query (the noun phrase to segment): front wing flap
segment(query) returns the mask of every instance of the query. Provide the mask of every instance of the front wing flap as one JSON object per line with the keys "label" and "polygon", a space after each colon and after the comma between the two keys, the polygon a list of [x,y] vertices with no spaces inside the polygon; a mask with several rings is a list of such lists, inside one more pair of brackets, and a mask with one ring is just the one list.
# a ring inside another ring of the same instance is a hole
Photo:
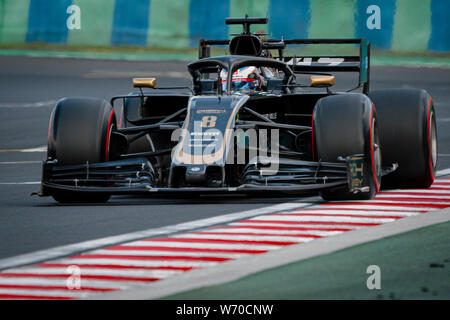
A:
{"label": "front wing flap", "polygon": [[[173,194],[196,193],[257,193],[261,192],[280,193],[309,193],[332,188],[347,187],[350,191],[357,192],[362,191],[368,185],[363,181],[354,181],[360,178],[357,171],[360,167],[354,165],[355,159],[348,157],[338,162],[318,162],[289,159],[279,159],[279,167],[276,174],[267,175],[267,162],[263,159],[256,159],[248,164],[245,168],[242,175],[242,183],[238,186],[206,187],[200,186],[171,188],[158,186],[155,172],[150,162],[144,157],[134,158],[100,163],[79,165],[59,165],[56,159],[44,161],[43,166],[40,196],[51,196],[55,190],[63,190],[77,192],[97,192],[115,194],[149,194],[160,193]],[[363,161],[358,162],[361,166]]]}

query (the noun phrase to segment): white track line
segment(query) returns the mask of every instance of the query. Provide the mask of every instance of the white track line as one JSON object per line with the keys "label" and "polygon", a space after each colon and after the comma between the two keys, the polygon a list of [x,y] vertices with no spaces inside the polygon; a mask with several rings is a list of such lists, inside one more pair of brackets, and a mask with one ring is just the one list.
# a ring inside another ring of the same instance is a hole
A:
{"label": "white track line", "polygon": [[53,106],[58,101],[56,100],[47,100],[45,101],[34,102],[28,103],[2,103],[0,104],[0,108],[29,108],[44,107]]}
{"label": "white track line", "polygon": [[246,235],[248,236],[242,235],[214,235],[197,233],[188,234],[176,235],[173,237],[180,238],[196,238],[200,239],[223,240],[228,240],[251,241],[269,241],[290,242],[305,242],[313,240],[314,238],[303,237],[281,236],[260,236]]}
{"label": "white track line", "polygon": [[87,291],[73,290],[36,290],[28,289],[24,290],[16,289],[6,289],[0,288],[0,295],[4,294],[11,295],[15,295],[38,296],[42,296],[50,298],[55,296],[59,297],[76,298],[82,298],[91,294]]}
{"label": "white track line", "polygon": [[288,236],[294,234],[309,234],[315,236],[329,236],[341,233],[341,231],[315,231],[307,230],[303,231],[291,230],[267,230],[252,228],[251,227],[245,228],[222,228],[218,227],[207,230],[210,232],[231,233],[229,234],[238,233],[246,233],[250,235],[254,233],[264,233],[276,235],[284,235]]}
{"label": "white track line", "polygon": [[250,226],[257,226],[280,227],[302,228],[315,229],[349,229],[349,230],[361,228],[363,226],[353,225],[340,225],[342,224],[337,225],[311,224],[305,224],[301,222],[293,223],[280,223],[268,221],[260,220],[262,221],[249,220],[244,221],[239,221],[235,223],[228,224],[231,226],[235,225],[239,226],[243,225]]}
{"label": "white track line", "polygon": [[436,176],[438,177],[448,175],[450,174],[450,168],[447,169],[439,170],[436,172]]}
{"label": "white track line", "polygon": [[0,185],[37,185],[42,183],[39,181],[35,181],[33,182],[0,182]]}
{"label": "white track line", "polygon": [[392,193],[411,194],[423,194],[425,195],[429,193],[438,194],[441,196],[450,196],[450,189],[448,190],[438,190],[428,189],[424,190],[420,189],[397,189],[395,190],[387,190],[387,191],[380,194],[378,195],[381,195],[387,193]]}
{"label": "white track line", "polygon": [[55,260],[52,260],[52,263],[61,263],[77,265],[83,265],[87,264],[96,265],[121,265],[125,266],[148,267],[187,267],[200,268],[212,266],[217,264],[219,262],[211,261],[185,261],[153,260],[142,260],[124,259],[120,259],[112,257],[98,258],[81,258],[71,258]]}
{"label": "white track line", "polygon": [[22,164],[42,164],[42,161],[3,161],[5,162],[0,162],[0,165],[5,165]]}
{"label": "white track line", "polygon": [[[160,241],[134,241],[127,243],[121,244],[121,246],[138,246],[157,247],[164,246],[162,247],[183,248],[195,248],[218,249],[249,249],[249,246],[246,244],[241,244],[211,243],[178,242]],[[256,250],[271,250],[279,248],[279,246],[271,245],[258,245],[256,244],[251,246],[251,249]]]}
{"label": "white track line", "polygon": [[5,152],[46,152],[47,150],[47,146],[39,146],[41,147],[29,148],[25,148],[7,149],[0,149],[0,153]]}
{"label": "white track line", "polygon": [[[82,279],[84,275],[107,275],[112,276],[135,277],[161,278],[165,278],[182,272],[184,271],[166,270],[144,270],[122,269],[107,269],[95,268],[82,267],[80,270],[80,276]],[[29,268],[16,268],[7,270],[8,273],[33,274],[45,275],[48,274],[60,274],[69,279],[70,273],[67,273],[67,267],[50,267],[46,268],[38,267],[31,267]]]}
{"label": "white track line", "polygon": [[450,202],[440,201],[423,201],[403,200],[396,200],[378,199],[374,199],[372,200],[368,200],[364,202],[369,204],[374,203],[381,203],[389,205],[389,204],[398,205],[406,204],[421,205],[432,205],[430,206],[431,208],[433,204],[442,204],[447,205],[445,204],[450,204]]}
{"label": "white track line", "polygon": [[281,215],[270,214],[264,216],[252,218],[251,220],[279,221],[307,222],[340,222],[373,223],[383,223],[388,222],[395,221],[395,219],[389,218],[375,218],[377,217],[370,218],[348,217],[319,216],[312,215],[310,216],[303,216]]}
{"label": "white track line", "polygon": [[[0,285],[11,285],[15,284],[20,285],[30,285],[53,286],[58,286],[67,287],[67,278],[45,278],[41,277],[37,278],[15,276],[17,277],[0,277]],[[81,287],[92,288],[96,288],[103,289],[101,288],[116,289],[124,289],[130,286],[127,282],[122,283],[117,283],[117,282],[113,284],[110,282],[102,280],[89,279],[85,279],[81,278]]]}
{"label": "white track line", "polygon": [[318,209],[313,210],[309,210],[305,209],[306,210],[300,210],[296,211],[279,213],[278,215],[284,215],[307,214],[312,214],[310,215],[319,214],[328,214],[348,216],[349,215],[358,215],[375,216],[373,217],[382,216],[396,216],[401,217],[415,215],[419,213],[415,212],[410,212],[402,211],[404,212],[396,211],[387,211],[389,210],[381,211],[357,210],[335,210],[331,209],[327,210],[326,209],[316,210]]}
{"label": "white track line", "polygon": [[390,199],[407,198],[416,198],[431,199],[435,199],[450,200],[450,194],[440,195],[430,195],[410,194],[406,194],[408,195],[402,194],[384,194],[380,193],[382,194],[377,195],[375,199],[375,201],[381,199],[387,199],[392,200]]}
{"label": "white track line", "polygon": [[395,207],[387,205],[381,204],[383,205],[376,205],[368,204],[360,203],[362,204],[358,204],[348,205],[347,204],[325,205],[319,206],[318,208],[326,210],[327,208],[334,209],[344,208],[351,209],[360,209],[365,210],[363,209],[372,210],[386,210],[386,211],[398,209],[396,210],[412,211],[410,212],[419,211],[417,212],[424,211],[428,211],[435,210],[435,208],[431,207],[426,208],[422,207],[418,207],[416,208],[408,206],[395,206]]}
{"label": "white track line", "polygon": [[[208,257],[231,258],[235,258],[242,257],[248,254],[240,253],[202,252],[182,252],[164,251],[142,250],[135,250],[129,249],[131,250],[96,250],[89,253],[91,254],[114,255],[119,255],[148,256],[177,256],[182,257],[180,256],[191,257]],[[164,259],[162,258],[159,260],[164,261]]]}

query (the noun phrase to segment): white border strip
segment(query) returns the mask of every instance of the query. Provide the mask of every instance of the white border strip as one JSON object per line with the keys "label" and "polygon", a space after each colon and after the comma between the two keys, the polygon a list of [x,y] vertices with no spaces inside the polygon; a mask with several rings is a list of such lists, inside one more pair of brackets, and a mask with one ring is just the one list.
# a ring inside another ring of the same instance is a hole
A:
{"label": "white border strip", "polygon": [[440,170],[436,172],[436,177],[442,177],[440,176],[450,175],[450,168],[446,169]]}

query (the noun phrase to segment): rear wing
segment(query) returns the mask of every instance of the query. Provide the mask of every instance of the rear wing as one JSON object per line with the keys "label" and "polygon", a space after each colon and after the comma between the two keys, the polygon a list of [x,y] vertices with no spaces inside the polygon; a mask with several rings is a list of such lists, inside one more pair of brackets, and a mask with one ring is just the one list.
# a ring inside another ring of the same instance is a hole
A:
{"label": "rear wing", "polygon": [[[306,73],[341,72],[358,72],[359,76],[357,86],[349,91],[357,89],[362,87],[365,94],[369,93],[370,71],[370,43],[364,38],[360,39],[305,39],[277,40],[271,39],[261,43],[264,50],[278,50],[278,59],[287,63],[295,73]],[[284,49],[290,45],[296,45],[298,44],[303,45],[326,44],[348,44],[359,45],[359,55],[349,56],[283,56]],[[222,45],[229,45],[231,40],[210,40],[200,39],[199,44],[199,59],[210,57],[211,46]]]}

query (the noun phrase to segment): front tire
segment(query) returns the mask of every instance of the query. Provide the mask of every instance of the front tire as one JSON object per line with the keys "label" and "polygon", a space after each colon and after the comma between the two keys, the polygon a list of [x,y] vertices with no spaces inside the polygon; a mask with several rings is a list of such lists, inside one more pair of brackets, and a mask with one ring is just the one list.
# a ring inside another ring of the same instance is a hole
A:
{"label": "front tire", "polygon": [[[116,126],[116,122],[114,110],[108,102],[102,99],[84,98],[64,98],[57,103],[52,113],[48,133],[48,145],[47,158],[52,159],[57,159],[59,165],[75,165],[79,164],[104,162],[109,160],[111,133]],[[51,194],[55,200],[62,203],[99,202],[104,202],[108,200],[111,195],[103,193],[92,193],[56,190]]]}
{"label": "front tire", "polygon": [[381,155],[378,134],[378,125],[375,107],[368,97],[362,94],[341,94],[322,98],[318,100],[313,113],[313,152],[315,161],[336,162],[339,156],[344,157],[359,154],[364,154],[364,180],[369,187],[369,192],[363,192],[353,193],[349,191],[347,186],[334,189],[321,191],[320,194],[324,200],[365,200],[372,199],[379,190],[381,179]]}

